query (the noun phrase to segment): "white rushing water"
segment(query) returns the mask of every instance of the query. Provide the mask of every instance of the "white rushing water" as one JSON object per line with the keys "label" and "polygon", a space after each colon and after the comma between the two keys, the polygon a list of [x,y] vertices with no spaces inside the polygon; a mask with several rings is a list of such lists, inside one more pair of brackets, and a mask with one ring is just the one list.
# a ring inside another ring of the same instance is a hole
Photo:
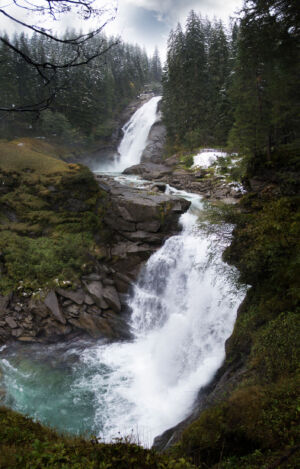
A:
{"label": "white rushing water", "polygon": [[[181,216],[182,233],[168,239],[160,249],[150,257],[133,290],[129,303],[131,311],[131,328],[135,339],[129,342],[107,344],[102,342],[74,344],[70,349],[59,345],[21,349],[9,354],[5,348],[0,353],[6,393],[6,404],[62,430],[92,432],[107,440],[117,437],[130,435],[146,446],[151,446],[154,437],[177,423],[188,415],[200,388],[209,383],[224,360],[225,352],[224,342],[231,334],[236,316],[236,309],[245,293],[233,285],[232,277],[234,269],[223,263],[221,257],[224,246],[214,234],[209,234],[199,226],[198,217],[202,209],[201,196],[169,188],[167,192],[189,199],[192,203],[188,212]],[[120,159],[113,169],[119,171],[139,161],[151,126],[155,120],[158,98],[153,98],[136,112],[125,128],[125,135],[120,147]],[[143,182],[128,176],[128,181],[139,187],[143,186]],[[224,226],[224,234],[228,234],[229,227]],[[126,177],[121,176],[124,183]]]}
{"label": "white rushing water", "polygon": [[[151,444],[154,437],[175,424],[188,415],[200,387],[208,383],[222,363],[225,355],[224,344],[226,339],[231,334],[236,316],[237,307],[243,296],[232,285],[230,278],[233,270],[221,261],[221,252],[216,252],[212,245],[216,240],[213,235],[209,236],[198,230],[197,213],[202,208],[199,196],[180,192],[192,201],[192,208],[180,218],[184,230],[178,235],[171,237],[148,261],[145,269],[135,287],[130,303],[132,311],[131,327],[135,335],[134,342],[95,346],[85,350],[81,358],[87,367],[93,368],[94,372],[92,379],[87,383],[83,377],[77,384],[94,392],[96,401],[95,427],[102,428],[101,435],[108,439],[131,434],[145,445]],[[214,261],[210,260],[213,249]]]}
{"label": "white rushing water", "polygon": [[143,151],[146,145],[149,133],[152,126],[155,122],[157,118],[157,107],[158,103],[161,99],[161,95],[157,97],[154,97],[147,102],[137,110],[123,128],[124,135],[118,149],[118,153],[112,162],[106,164],[103,168],[103,164],[98,170],[110,172],[121,172],[125,169],[140,162]]}

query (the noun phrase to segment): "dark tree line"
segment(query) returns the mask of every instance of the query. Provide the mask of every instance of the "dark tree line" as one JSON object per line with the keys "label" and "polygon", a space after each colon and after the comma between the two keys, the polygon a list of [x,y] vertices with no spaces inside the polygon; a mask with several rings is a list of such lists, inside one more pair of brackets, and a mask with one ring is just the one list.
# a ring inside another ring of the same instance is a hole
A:
{"label": "dark tree line", "polygon": [[[111,133],[114,118],[126,104],[138,94],[145,84],[160,79],[161,67],[157,50],[152,58],[148,57],[145,51],[135,46],[100,35],[90,39],[88,43],[81,46],[83,52],[89,57],[91,49],[105,48],[106,52],[88,63],[77,67],[58,68],[50,83],[46,87],[43,79],[30,64],[23,60],[20,54],[0,43],[0,94],[5,108],[24,107],[32,108],[32,104],[46,101],[52,85],[55,90],[55,97],[49,104],[48,109],[38,116],[34,113],[14,113],[0,112],[0,131],[4,137],[8,132],[22,132],[34,128],[42,132],[73,138],[76,132],[92,138],[105,137]],[[21,32],[10,41],[18,49],[31,57],[54,63],[68,60],[69,45],[64,42],[54,42],[45,36],[36,33],[29,37]],[[76,36],[74,32],[70,32],[63,39]]]}
{"label": "dark tree line", "polygon": [[170,141],[189,148],[204,145],[223,145],[229,142],[240,151],[251,155],[266,154],[269,160],[278,146],[296,141],[299,136],[299,92],[297,75],[299,78],[299,10],[295,1],[281,0],[246,0],[239,20],[228,33],[219,21],[212,23],[191,12],[187,20],[185,32],[180,25],[170,33],[167,61],[163,76],[164,96],[163,108]]}
{"label": "dark tree line", "polygon": [[185,32],[180,25],[169,35],[167,62],[163,76],[164,96],[163,109],[169,136],[171,141],[193,147],[203,144],[225,143],[232,120],[230,110],[228,93],[232,60],[234,53],[233,45],[227,36],[221,21],[216,21],[212,23],[191,11],[186,23]]}

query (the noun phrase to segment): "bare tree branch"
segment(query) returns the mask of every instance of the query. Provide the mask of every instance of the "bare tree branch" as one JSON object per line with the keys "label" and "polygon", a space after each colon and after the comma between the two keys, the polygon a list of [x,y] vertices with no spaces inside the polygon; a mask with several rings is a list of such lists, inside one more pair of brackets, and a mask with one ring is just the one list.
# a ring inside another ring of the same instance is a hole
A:
{"label": "bare tree branch", "polygon": [[2,6],[0,13],[9,20],[21,26],[26,30],[30,31],[57,43],[62,44],[69,48],[68,56],[68,60],[57,61],[39,60],[34,57],[28,52],[23,50],[7,36],[0,35],[0,41],[37,72],[48,92],[48,96],[43,101],[27,106],[0,107],[0,111],[7,112],[39,112],[48,108],[55,98],[59,90],[55,86],[55,80],[57,71],[86,65],[96,58],[104,55],[115,45],[119,43],[119,39],[113,43],[108,45],[105,39],[98,42],[94,48],[88,52],[85,46],[90,41],[101,33],[107,24],[115,18],[117,11],[117,6],[97,8],[98,0],[12,0],[15,7],[25,10],[28,14],[34,14],[43,15],[50,19],[52,23],[57,21],[59,17],[68,13],[76,13],[82,20],[88,20],[93,17],[97,19],[102,18],[102,23],[92,31],[74,36],[69,38],[62,38],[57,35],[52,34],[52,30],[41,27],[34,23],[30,24],[18,18],[13,14],[10,13]]}

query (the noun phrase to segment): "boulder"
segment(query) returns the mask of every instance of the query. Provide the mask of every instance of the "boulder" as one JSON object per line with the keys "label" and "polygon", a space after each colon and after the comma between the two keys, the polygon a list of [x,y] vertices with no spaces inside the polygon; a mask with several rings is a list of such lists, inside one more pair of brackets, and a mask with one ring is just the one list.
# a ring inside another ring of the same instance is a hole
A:
{"label": "boulder", "polygon": [[164,149],[166,138],[166,129],[164,125],[163,125],[161,121],[157,121],[152,126],[148,136],[148,141],[146,146],[143,152],[141,157],[141,161],[144,162],[150,161],[152,162],[159,163],[162,161]]}
{"label": "boulder", "polygon": [[147,232],[154,233],[158,232],[161,226],[161,222],[158,220],[151,220],[143,222],[137,224],[136,227],[138,231],[143,231]]}
{"label": "boulder", "polygon": [[113,337],[113,332],[111,328],[107,322],[101,318],[92,314],[91,314],[85,312],[80,315],[79,319],[70,319],[70,323],[77,328],[85,331],[92,337],[96,339],[103,337]]}
{"label": "boulder", "polygon": [[81,305],[84,303],[85,295],[84,291],[81,289],[76,290],[76,291],[65,289],[60,288],[56,288],[56,293],[65,298],[66,298],[79,305]]}
{"label": "boulder", "polygon": [[66,324],[66,320],[62,314],[60,308],[56,294],[53,290],[48,293],[48,294],[44,300],[45,305],[46,305],[49,310],[58,321],[63,324]]}
{"label": "boulder", "polygon": [[108,309],[108,305],[104,298],[103,291],[104,293],[104,288],[101,282],[99,281],[92,281],[94,282],[86,283],[85,281],[85,285],[89,294],[97,305],[102,309]]}
{"label": "boulder", "polygon": [[14,319],[11,317],[9,316],[5,318],[5,320],[8,325],[11,329],[14,329],[18,327],[18,325]]}
{"label": "boulder", "polygon": [[112,310],[118,313],[121,311],[121,305],[118,293],[115,287],[111,286],[106,286],[103,290],[103,297],[106,302]]}
{"label": "boulder", "polygon": [[145,163],[141,163],[137,165],[134,165],[124,170],[122,174],[127,174],[132,175],[130,174],[138,175],[146,179],[152,180],[155,179],[159,179],[163,177],[172,173],[172,169],[166,165],[154,163],[147,162]]}

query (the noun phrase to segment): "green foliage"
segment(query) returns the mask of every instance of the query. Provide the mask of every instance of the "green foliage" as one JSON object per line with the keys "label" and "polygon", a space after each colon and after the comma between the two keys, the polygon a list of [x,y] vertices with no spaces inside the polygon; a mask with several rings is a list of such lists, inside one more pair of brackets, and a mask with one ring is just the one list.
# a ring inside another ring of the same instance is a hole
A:
{"label": "green foliage", "polygon": [[188,17],[185,32],[179,24],[175,31],[171,31],[169,38],[167,64],[163,76],[163,108],[164,120],[167,128],[169,143],[175,152],[180,145],[187,149],[193,149],[202,145],[226,144],[227,135],[232,123],[228,94],[230,66],[229,68],[230,47],[221,21],[215,21],[213,24],[197,15],[192,10]]}
{"label": "green foliage", "polygon": [[202,412],[201,416],[185,430],[179,443],[173,448],[172,453],[178,457],[182,454],[191,456],[200,468],[214,467],[218,463],[227,468],[245,467],[255,469],[260,469],[278,457],[285,449],[295,445],[299,436],[299,429],[296,424],[299,413],[299,398],[297,390],[300,383],[299,375],[282,381],[275,385],[266,386],[252,385],[238,388],[225,400],[221,403],[213,406]]}
{"label": "green foliage", "polygon": [[182,458],[178,459],[172,459],[167,456],[158,454],[151,450],[147,450],[126,440],[118,440],[114,443],[104,444],[96,440],[86,440],[79,437],[75,438],[59,434],[17,413],[4,408],[0,408],[0,469],[42,469],[46,468],[57,469],[195,469],[195,467]]}
{"label": "green foliage", "polygon": [[[0,278],[0,288],[3,293],[17,288],[22,280],[31,290],[50,285],[58,278],[72,280],[78,278],[88,262],[87,257],[91,255],[96,258],[102,253],[95,241],[96,235],[98,242],[105,242],[106,234],[102,227],[102,219],[106,209],[105,198],[100,191],[92,173],[87,168],[77,165],[68,165],[43,153],[36,153],[28,148],[31,142],[27,139],[22,147],[12,144],[14,152],[9,152],[10,160],[5,156],[0,162],[0,174],[2,185],[1,204],[0,249],[1,254],[0,269],[2,274]],[[9,169],[15,164],[14,172]]]}
{"label": "green foliage", "polygon": [[90,233],[64,234],[51,238],[47,237],[29,238],[25,236],[12,236],[11,232],[3,232],[0,238],[0,248],[5,261],[6,276],[0,280],[0,287],[6,286],[15,287],[25,279],[30,282],[32,289],[37,288],[56,278],[62,278],[73,279],[74,275],[80,275],[81,267],[85,260],[89,248],[92,249],[93,238]]}
{"label": "green foliage", "polygon": [[[26,112],[8,116],[4,119],[0,119],[0,136],[10,138],[16,135],[28,136],[41,135],[50,136],[52,140],[64,141],[68,143],[93,143],[95,139],[109,137],[115,129],[112,125],[126,105],[141,91],[146,83],[154,81],[161,82],[161,65],[157,49],[151,59],[139,46],[127,44],[120,41],[116,44],[115,38],[109,38],[99,35],[91,40],[88,45],[93,51],[107,49],[104,61],[102,55],[85,65],[57,71],[55,87],[58,91],[49,109],[41,113],[40,118],[36,119],[36,114]],[[0,93],[3,98],[3,106],[10,108],[16,106],[31,106],[46,99],[49,92],[42,78],[33,67],[1,42],[0,47]],[[14,35],[13,44],[22,52],[27,53],[42,64],[49,56],[54,63],[58,60],[69,62],[68,50],[63,43],[48,41],[46,37],[40,34],[34,34],[30,37],[23,33]],[[87,50],[88,55],[94,54]]]}
{"label": "green foliage", "polygon": [[252,369],[262,382],[271,382],[282,378],[299,370],[300,362],[300,315],[299,310],[294,313],[290,312],[280,314],[277,318],[267,323],[264,327],[260,328],[253,338],[253,345],[250,357],[250,369]]}
{"label": "green foliage", "polygon": [[60,140],[64,140],[66,142],[71,142],[74,140],[76,133],[72,127],[68,120],[62,113],[58,112],[54,112],[47,110],[42,113],[41,120],[41,128],[43,132],[46,136],[57,136]]}

